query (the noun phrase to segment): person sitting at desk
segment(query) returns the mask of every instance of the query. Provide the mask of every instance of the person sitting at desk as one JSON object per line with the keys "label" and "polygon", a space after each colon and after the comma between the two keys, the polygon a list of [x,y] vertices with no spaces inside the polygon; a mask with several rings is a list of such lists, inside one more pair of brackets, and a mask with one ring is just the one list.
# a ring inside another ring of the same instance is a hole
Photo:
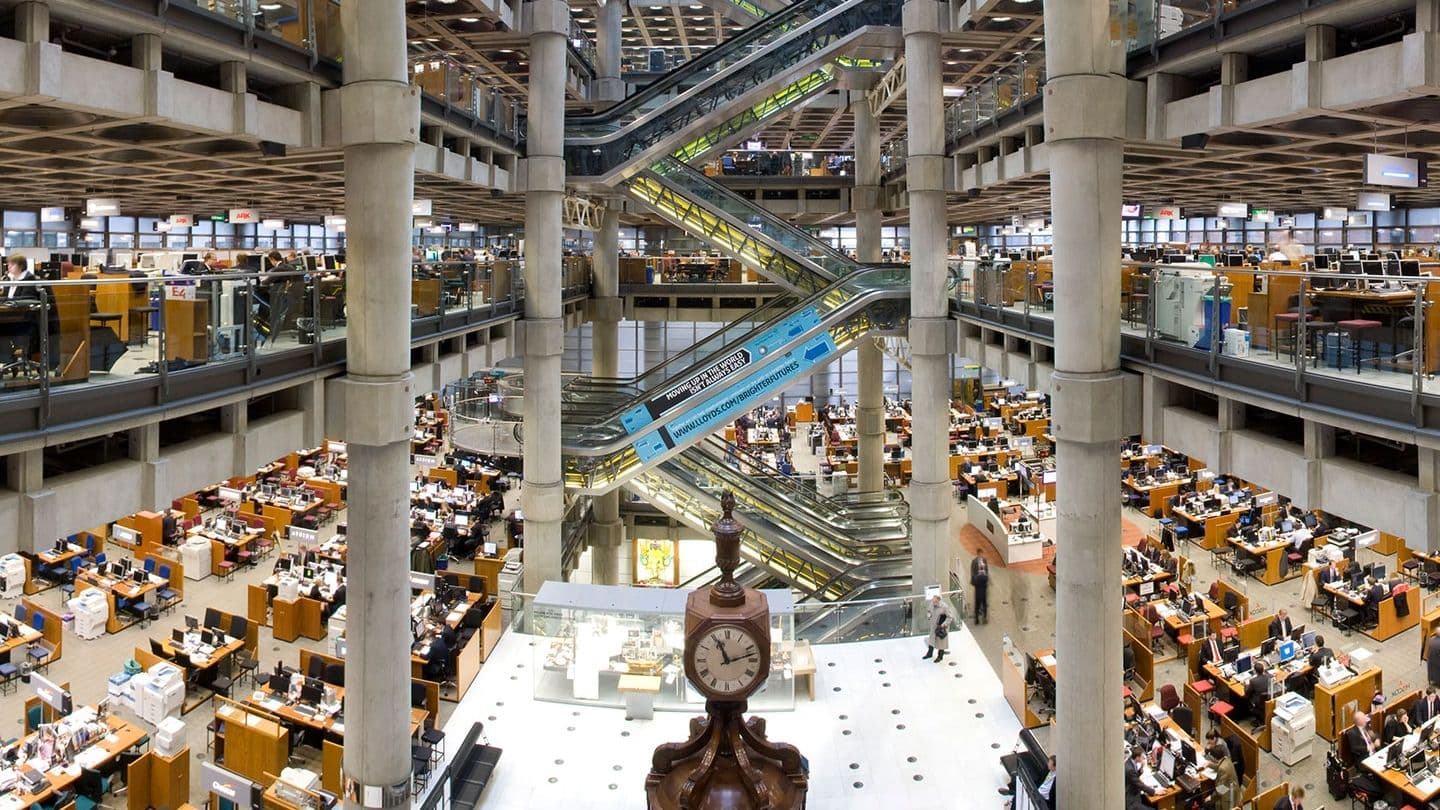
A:
{"label": "person sitting at desk", "polygon": [[1270,638],[1279,639],[1287,639],[1290,637],[1293,627],[1286,610],[1282,608],[1279,609],[1275,618],[1271,620],[1268,626],[1268,634]]}
{"label": "person sitting at desk", "polygon": [[1331,649],[1326,646],[1324,637],[1320,635],[1316,635],[1315,640],[1315,648],[1309,658],[1309,664],[1312,669],[1316,669],[1334,659],[1334,655]]}
{"label": "person sitting at desk", "polygon": [[441,632],[431,638],[425,651],[422,656],[425,662],[422,668],[422,678],[436,682],[445,682],[449,669],[449,660],[452,648],[457,638],[454,630],[446,626]]}
{"label": "person sitting at desk", "polygon": [[1303,786],[1298,784],[1292,784],[1286,794],[1279,799],[1271,810],[1304,810],[1303,805],[1303,801],[1305,797],[1305,791]]}
{"label": "person sitting at desk", "polygon": [[337,588],[329,601],[322,601],[321,606],[322,622],[328,622],[330,618],[339,607],[345,604],[346,598],[346,585],[342,582]]}
{"label": "person sitting at desk", "polygon": [[1404,708],[1389,713],[1384,724],[1383,735],[1383,740],[1386,745],[1398,738],[1406,736],[1414,730],[1406,711]]}
{"label": "person sitting at desk", "polygon": [[1254,666],[1254,673],[1246,688],[1246,697],[1253,719],[1257,725],[1265,723],[1266,704],[1270,697],[1270,692],[1273,685],[1273,680],[1264,661],[1255,661]]}
{"label": "person sitting at desk", "polygon": [[1366,713],[1357,711],[1353,716],[1353,726],[1345,731],[1343,737],[1352,762],[1358,765],[1360,761],[1372,754],[1382,746],[1370,728],[1370,718]]}
{"label": "person sitting at desk", "polygon": [[[37,313],[35,318],[27,317],[23,320],[0,325],[0,337],[8,342],[8,355],[18,362],[38,350],[39,326]],[[27,305],[42,300],[39,287],[6,284],[2,302],[7,305]],[[25,257],[12,255],[6,262],[6,278],[13,282],[37,280],[35,274],[27,269]]]}
{"label": "person sitting at desk", "polygon": [[180,538],[180,534],[176,518],[171,510],[166,510],[162,519],[162,543],[165,545],[173,545],[177,544]]}
{"label": "person sitting at desk", "polygon": [[1231,758],[1229,748],[1223,740],[1215,739],[1204,751],[1215,773],[1214,788],[1220,799],[1216,804],[1217,807],[1234,807],[1240,795],[1240,786],[1235,765]]}
{"label": "person sitting at desk", "polygon": [[1388,591],[1382,583],[1377,582],[1371,577],[1367,577],[1366,581],[1364,607],[1366,624],[1371,626],[1378,624],[1380,604],[1388,595]]}
{"label": "person sitting at desk", "polygon": [[1139,746],[1135,746],[1125,764],[1125,784],[1126,810],[1142,810],[1145,806],[1145,797],[1151,795],[1152,791],[1144,782],[1142,778],[1145,770],[1145,756],[1144,749]]}
{"label": "person sitting at desk", "polygon": [[1200,665],[1213,664],[1218,667],[1224,663],[1225,646],[1217,634],[1211,634],[1205,638],[1199,652],[1199,659]]}

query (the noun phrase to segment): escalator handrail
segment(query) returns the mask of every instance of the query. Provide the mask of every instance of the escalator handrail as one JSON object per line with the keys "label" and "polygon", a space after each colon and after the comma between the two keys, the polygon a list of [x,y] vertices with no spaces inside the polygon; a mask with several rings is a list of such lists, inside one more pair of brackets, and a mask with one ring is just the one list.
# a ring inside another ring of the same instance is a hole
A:
{"label": "escalator handrail", "polygon": [[594,127],[612,125],[616,118],[629,114],[698,76],[703,76],[737,52],[744,52],[775,31],[785,33],[786,27],[795,21],[805,19],[820,8],[822,12],[830,7],[843,4],[844,0],[801,0],[776,13],[768,16],[747,27],[739,33],[684,64],[667,72],[664,76],[637,92],[599,112],[566,117],[566,127]]}
{"label": "escalator handrail", "polygon": [[[836,317],[848,318],[872,305],[874,296],[891,297],[908,292],[908,287],[903,289],[891,284],[878,283],[866,284],[867,280],[874,278],[891,278],[898,272],[890,267],[879,266],[865,268],[841,279],[805,300],[790,311],[779,316],[771,322],[754,329],[752,333],[780,323],[796,311],[837,295],[845,295],[842,300],[827,309],[820,328],[832,328],[823,326],[827,321]],[[776,362],[782,360],[788,351],[810,339],[811,333],[807,331],[792,338],[760,361],[746,368],[742,376],[735,379],[737,383],[745,377],[761,374]],[[588,455],[598,455],[631,443],[633,437],[622,429],[620,433],[605,440],[600,447],[567,445],[566,453]],[[612,411],[602,422],[613,422],[625,411],[668,391],[671,386],[667,384],[647,391],[645,395]],[[685,406],[693,407],[695,403],[679,402],[654,417],[652,425],[661,424],[677,410]],[[752,336],[747,333],[712,356],[718,356],[740,349]]]}
{"label": "escalator handrail", "polygon": [[681,176],[693,183],[703,183],[712,188],[715,193],[748,210],[754,216],[763,220],[775,229],[793,233],[797,238],[802,240],[818,254],[833,260],[845,268],[847,274],[859,268],[860,264],[828,244],[781,219],[768,210],[737,194],[720,184],[713,181],[687,164],[672,157],[667,156],[650,167],[649,171],[661,177]]}

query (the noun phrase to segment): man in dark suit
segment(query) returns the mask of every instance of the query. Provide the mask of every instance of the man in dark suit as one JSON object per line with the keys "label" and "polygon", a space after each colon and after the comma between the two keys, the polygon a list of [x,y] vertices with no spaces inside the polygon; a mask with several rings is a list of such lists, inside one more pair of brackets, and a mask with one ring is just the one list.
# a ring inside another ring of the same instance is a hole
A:
{"label": "man in dark suit", "polygon": [[1276,617],[1272,619],[1268,626],[1268,633],[1270,638],[1281,639],[1286,639],[1290,637],[1293,627],[1286,610],[1282,608],[1277,613]]}
{"label": "man in dark suit", "polygon": [[1340,580],[1342,576],[1337,563],[1335,560],[1330,560],[1325,568],[1321,569],[1319,576],[1319,580],[1322,586]]}
{"label": "man in dark suit", "polygon": [[1260,724],[1266,721],[1265,715],[1266,703],[1269,698],[1273,680],[1263,661],[1256,661],[1254,665],[1254,674],[1247,685],[1246,696],[1255,723]]}
{"label": "man in dark suit", "polygon": [[1440,633],[1435,633],[1427,640],[1426,647],[1427,678],[1430,686],[1440,686]]}
{"label": "man in dark suit", "polygon": [[1125,780],[1126,810],[1139,810],[1145,807],[1144,797],[1151,793],[1150,789],[1145,785],[1142,779],[1144,772],[1144,750],[1136,746],[1132,751],[1130,758],[1125,763]]}
{"label": "man in dark suit", "polygon": [[1380,741],[1370,728],[1370,717],[1363,712],[1357,712],[1353,715],[1354,725],[1344,732],[1344,737],[1347,748],[1353,763],[1358,765],[1360,761],[1376,751],[1380,746]]}
{"label": "man in dark suit", "polygon": [[1325,644],[1325,640],[1323,636],[1317,635],[1315,638],[1315,648],[1309,658],[1309,664],[1312,669],[1317,669],[1334,658],[1333,652]]}
{"label": "man in dark suit", "polygon": [[1380,605],[1389,593],[1384,584],[1372,581],[1366,590],[1365,603],[1365,620],[1370,625],[1378,623]]}
{"label": "man in dark suit", "polygon": [[[979,624],[988,623],[988,564],[981,555],[977,555],[972,559],[970,581],[972,586],[975,605],[975,622]],[[999,514],[997,506],[996,514]]]}
{"label": "man in dark suit", "polygon": [[1217,634],[1212,634],[1204,639],[1199,652],[1199,661],[1201,666],[1212,663],[1219,666],[1223,661],[1224,648]]}
{"label": "man in dark suit", "polygon": [[1414,721],[1417,726],[1423,724],[1440,715],[1440,695],[1437,695],[1434,685],[1426,688],[1424,693],[1414,706],[1412,712]]}
{"label": "man in dark suit", "polygon": [[1303,801],[1305,797],[1305,790],[1300,784],[1295,784],[1290,787],[1286,796],[1282,796],[1274,805],[1273,810],[1303,810]]}

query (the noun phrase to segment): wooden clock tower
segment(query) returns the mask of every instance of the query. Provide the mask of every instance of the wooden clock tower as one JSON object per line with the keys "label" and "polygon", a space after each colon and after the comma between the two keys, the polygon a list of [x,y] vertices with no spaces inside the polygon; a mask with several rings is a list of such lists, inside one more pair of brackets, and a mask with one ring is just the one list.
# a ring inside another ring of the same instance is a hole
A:
{"label": "wooden clock tower", "polygon": [[665,743],[656,748],[646,782],[647,810],[801,810],[805,807],[808,782],[799,751],[792,745],[768,742],[763,718],[744,718],[748,697],[756,692],[769,676],[771,641],[768,604],[764,594],[736,583],[732,575],[739,562],[741,526],[733,519],[734,495],[727,491],[721,499],[723,516],[715,526],[716,563],[723,575],[713,586],[690,593],[686,611],[685,673],[694,687],[706,696],[706,716],[691,719],[691,738],[683,743]]}

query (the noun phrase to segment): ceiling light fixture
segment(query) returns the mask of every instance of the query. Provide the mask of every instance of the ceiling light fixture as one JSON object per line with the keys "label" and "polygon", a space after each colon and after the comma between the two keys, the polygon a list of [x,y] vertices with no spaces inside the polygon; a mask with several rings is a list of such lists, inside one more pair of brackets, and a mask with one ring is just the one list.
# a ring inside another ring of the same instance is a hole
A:
{"label": "ceiling light fixture", "polygon": [[278,10],[282,7],[280,3],[263,3],[258,6],[263,11],[274,11]]}
{"label": "ceiling light fixture", "polygon": [[1013,19],[1009,16],[999,16],[991,18],[994,22],[1001,23],[1008,22]]}

